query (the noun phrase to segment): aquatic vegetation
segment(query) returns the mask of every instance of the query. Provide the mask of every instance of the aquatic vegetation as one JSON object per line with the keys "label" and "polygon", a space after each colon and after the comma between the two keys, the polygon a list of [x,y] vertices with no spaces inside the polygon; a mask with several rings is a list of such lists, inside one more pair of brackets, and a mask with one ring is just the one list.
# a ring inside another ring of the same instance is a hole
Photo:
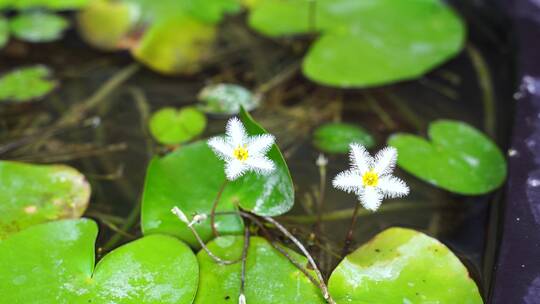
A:
{"label": "aquatic vegetation", "polygon": [[405,196],[409,193],[409,187],[400,179],[391,175],[397,159],[397,152],[395,148],[389,147],[383,149],[376,154],[373,159],[362,145],[355,144],[351,144],[350,149],[350,155],[351,169],[340,173],[334,178],[333,183],[334,187],[350,193],[356,194],[361,204],[368,210],[375,211],[379,208],[384,198],[393,198]]}
{"label": "aquatic vegetation", "polygon": [[396,134],[388,139],[388,144],[397,148],[399,152],[398,165],[410,173],[435,186],[452,192],[469,195],[477,195],[487,193],[501,186],[506,177],[506,162],[503,154],[494,142],[481,132],[473,127],[463,122],[446,120],[439,120],[430,124],[428,131],[429,141],[419,136],[408,134]]}
{"label": "aquatic vegetation", "polygon": [[7,19],[0,15],[0,49],[4,47],[7,42],[9,38],[9,24]]}
{"label": "aquatic vegetation", "polygon": [[0,239],[4,239],[9,235],[34,225],[55,220],[74,218],[79,218],[85,211],[88,205],[91,191],[90,186],[83,175],[73,168],[63,165],[36,165],[7,161],[0,161],[0,210]]}
{"label": "aquatic vegetation", "polygon": [[215,25],[222,20],[224,14],[237,12],[241,6],[234,0],[180,0],[151,1],[145,0],[132,0],[116,1],[100,0],[92,3],[80,12],[78,18],[79,30],[86,41],[96,47],[107,50],[118,50],[125,49],[129,50],[135,58],[156,71],[167,74],[192,74],[199,70],[203,61],[208,57],[216,35]]}
{"label": "aquatic vegetation", "polygon": [[52,72],[45,66],[38,65],[19,68],[5,74],[0,77],[0,101],[17,102],[23,102],[40,98],[49,93],[57,87],[57,82],[51,79]]}
{"label": "aquatic vegetation", "polygon": [[206,113],[216,115],[237,115],[242,107],[248,112],[253,110],[259,106],[260,102],[260,96],[254,94],[247,89],[241,86],[233,84],[219,83],[221,84],[214,84],[204,87],[198,95],[199,102],[199,108]]}
{"label": "aquatic vegetation", "polygon": [[10,19],[9,23],[11,31],[14,37],[29,42],[48,42],[56,40],[62,37],[63,33],[69,26],[69,22],[64,18],[58,15],[51,13],[37,11],[35,12],[22,13]]}
{"label": "aquatic vegetation", "polygon": [[467,304],[478,304],[483,302],[475,282],[470,278],[466,268],[456,256],[442,243],[422,233],[410,229],[400,228],[390,228],[378,234],[369,242],[359,248],[342,261],[333,272],[329,280],[330,291],[337,303],[425,303],[436,302],[442,304],[460,303]]}
{"label": "aquatic vegetation", "polygon": [[152,114],[149,123],[149,128],[152,135],[157,141],[163,144],[178,144],[192,140],[201,134],[206,127],[207,121],[206,116],[194,107],[185,107],[177,110],[177,109],[170,107],[166,107],[159,110]]}
{"label": "aquatic vegetation", "polygon": [[320,36],[310,48],[303,62],[303,72],[308,78],[319,83],[341,87],[361,87],[374,86],[418,77],[457,54],[463,46],[465,31],[464,23],[442,0],[422,0],[406,1],[382,0],[366,2],[354,0],[319,0],[315,1],[301,0],[260,0],[250,9],[249,22],[250,26],[262,33],[271,37],[278,37],[305,34],[314,34]]}
{"label": "aquatic vegetation", "polygon": [[0,0],[0,9],[5,9],[22,10],[39,8],[43,9],[58,10],[71,10],[83,7],[92,0]]}
{"label": "aquatic vegetation", "polygon": [[[205,141],[200,141],[183,146],[161,158],[154,158],[149,165],[147,172],[143,197],[141,223],[144,234],[162,233],[174,235],[195,247],[200,246],[190,230],[169,211],[177,205],[189,216],[196,214],[210,214],[218,197],[220,201],[215,208],[217,212],[231,212],[237,210],[238,206],[259,215],[273,216],[283,214],[292,208],[294,201],[294,190],[288,167],[275,143],[266,155],[276,168],[270,174],[262,175],[252,172],[247,172],[233,181],[227,182],[223,160],[217,157]],[[215,216],[215,228],[219,234],[242,233],[244,225],[239,215]],[[265,135],[266,131],[254,122],[247,112],[241,111],[240,118],[246,129],[248,136]],[[195,226],[204,241],[210,240],[213,234],[210,219]]]}
{"label": "aquatic vegetation", "polygon": [[96,223],[88,219],[58,221],[34,226],[20,232],[0,242],[0,289],[5,301],[12,303],[34,303],[37,298],[44,303],[133,303],[156,304],[160,303],[181,304],[192,304],[198,286],[199,272],[197,259],[189,247],[172,237],[161,235],[148,236],[119,247],[108,254],[95,266],[94,244],[98,231]]}
{"label": "aquatic vegetation", "polygon": [[368,148],[372,148],[375,144],[375,140],[369,132],[360,126],[348,123],[336,122],[338,123],[328,123],[321,126],[316,129],[313,134],[313,145],[320,150],[327,153],[348,153],[351,144],[356,143]]}
{"label": "aquatic vegetation", "polygon": [[[310,281],[307,276],[278,251],[272,247],[268,241],[260,237],[250,237],[246,264],[245,287],[245,295],[246,303],[255,304],[287,303],[292,300],[299,304],[313,304],[325,302],[317,286]],[[200,286],[194,304],[219,303],[238,303],[237,298],[240,293],[241,279],[238,275],[241,271],[241,263],[230,265],[221,265],[215,262],[206,252],[201,250],[197,255],[200,267]],[[244,241],[242,236],[221,236],[208,243],[208,248],[219,257],[229,260],[237,260],[241,257]],[[306,258],[287,248],[283,248],[298,264],[303,265],[307,263]]]}

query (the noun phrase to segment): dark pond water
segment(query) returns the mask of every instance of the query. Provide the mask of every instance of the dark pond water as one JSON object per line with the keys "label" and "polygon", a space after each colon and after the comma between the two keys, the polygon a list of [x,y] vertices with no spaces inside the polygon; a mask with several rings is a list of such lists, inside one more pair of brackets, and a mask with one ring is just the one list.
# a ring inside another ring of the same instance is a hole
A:
{"label": "dark pond water", "polygon": [[[62,86],[43,101],[26,106],[5,107],[1,109],[1,139],[3,143],[11,142],[26,132],[36,132],[46,135],[58,121],[78,118],[76,125],[54,131],[54,136],[33,138],[31,142],[2,154],[2,158],[44,163],[66,162],[85,173],[92,185],[93,197],[86,216],[94,218],[102,225],[98,245],[106,249],[141,235],[136,216],[144,179],[146,166],[152,156],[166,151],[155,144],[146,132],[146,120],[151,112],[165,106],[177,107],[196,103],[197,92],[207,84],[221,82],[238,83],[253,89],[268,88],[263,107],[253,113],[255,118],[277,136],[279,144],[286,156],[297,188],[297,202],[292,214],[308,217],[282,219],[307,240],[312,229],[320,177],[315,161],[319,153],[312,148],[310,136],[314,128],[324,122],[339,120],[360,124],[376,136],[378,148],[384,146],[387,136],[400,130],[424,135],[429,122],[441,118],[463,120],[489,133],[505,151],[508,139],[512,106],[513,75],[511,34],[508,24],[497,13],[464,4],[458,6],[469,23],[469,40],[462,54],[420,79],[375,89],[357,90],[340,90],[318,86],[303,78],[296,68],[310,39],[273,41],[262,38],[245,28],[242,17],[229,20],[222,26],[220,44],[215,55],[200,74],[187,77],[162,77],[142,67],[137,68],[128,54],[111,54],[90,50],[73,31],[61,42],[39,45],[30,45],[14,41],[0,55],[0,73],[16,66],[43,63],[53,67]],[[424,231],[440,239],[455,251],[466,263],[484,291],[488,288],[497,237],[497,218],[502,195],[501,191],[481,197],[464,197],[436,189],[399,170],[398,174],[410,184],[413,193],[405,199],[386,201],[380,212],[361,215],[355,234],[355,244],[361,244],[386,227],[403,226]],[[333,190],[328,181],[349,164],[346,156],[329,156],[324,209],[334,220],[325,221],[317,238],[323,245],[313,244],[312,249],[319,253],[323,268],[328,272],[337,261],[330,252],[338,252],[349,223],[348,217],[334,211],[352,208],[356,202],[354,196]],[[127,70],[134,72],[130,78],[94,99],[96,105],[84,112],[72,110],[105,88],[103,84]],[[226,119],[211,118],[206,136],[222,132]],[[83,119],[99,117],[99,126],[92,125]],[[129,225],[130,213],[135,225]],[[118,233],[125,224],[127,231]],[[307,223],[298,224],[300,218]],[[85,114],[78,117],[74,113]]]}

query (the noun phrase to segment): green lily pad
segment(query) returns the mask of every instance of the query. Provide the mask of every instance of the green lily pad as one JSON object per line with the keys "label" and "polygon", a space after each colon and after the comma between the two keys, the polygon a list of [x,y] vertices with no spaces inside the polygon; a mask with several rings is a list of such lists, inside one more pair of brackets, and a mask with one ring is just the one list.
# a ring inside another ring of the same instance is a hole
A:
{"label": "green lily pad", "polygon": [[[264,239],[259,237],[251,237],[248,252],[246,267],[245,294],[247,303],[254,304],[292,303],[301,304],[307,304],[326,303],[323,298],[317,286],[313,285],[310,280],[285,257]],[[240,289],[241,262],[231,265],[221,265],[214,262],[204,251],[200,251],[197,256],[200,266],[200,286],[194,304],[218,304],[237,303]],[[243,250],[243,236],[226,236],[217,238],[208,244],[209,249],[220,258],[228,260],[235,260],[240,258]],[[291,257],[302,265],[308,264],[306,258],[289,249],[284,249]]]}
{"label": "green lily pad", "polygon": [[259,106],[260,99],[252,94],[250,91],[243,87],[238,85],[221,83],[207,86],[202,89],[198,96],[200,103],[199,108],[206,113],[217,115],[235,115],[239,113],[242,106],[247,111],[251,111]]}
{"label": "green lily pad", "polygon": [[0,9],[7,9],[24,10],[28,9],[41,8],[55,10],[68,10],[80,8],[87,4],[91,0],[0,0]]}
{"label": "green lily pad", "polygon": [[129,48],[129,37],[138,20],[140,13],[138,7],[132,4],[123,2],[113,2],[106,0],[95,0],[77,14],[78,31],[86,42],[99,49],[112,51],[118,49]]}
{"label": "green lily pad", "polygon": [[183,304],[191,304],[195,296],[198,283],[198,264],[195,256],[189,247],[174,238],[162,235],[148,236],[119,247],[108,254],[94,267],[94,243],[97,233],[97,223],[87,219],[57,221],[31,227],[14,235],[0,243],[0,291],[6,303],[70,303],[77,304],[98,303]]}
{"label": "green lily pad", "polygon": [[317,128],[313,135],[313,145],[323,152],[332,153],[348,153],[350,144],[357,143],[369,148],[373,147],[375,143],[374,139],[368,132],[368,131],[361,127],[356,125],[345,123],[327,123]]}
{"label": "green lily pad", "polygon": [[[197,248],[198,243],[189,228],[169,211],[175,206],[180,207],[189,217],[199,213],[210,214],[215,199],[221,186],[225,182],[224,163],[214,154],[205,141],[199,141],[182,147],[162,158],[155,158],[150,162],[147,172],[143,196],[141,223],[144,234],[160,233],[171,234],[176,236]],[[249,173],[232,182],[228,182],[224,189],[216,211],[235,211],[237,205],[256,214],[273,216],[285,213],[292,208],[294,201],[294,191],[292,181],[286,164],[277,146],[275,144],[267,155],[276,164],[276,170],[267,176],[259,176],[254,173]],[[216,216],[216,227],[220,234],[240,234],[243,230],[243,223],[241,218],[235,215]],[[264,134],[264,130],[254,122],[247,112],[243,111],[240,117],[250,135]],[[194,226],[205,242],[213,237],[209,220]]]}
{"label": "green lily pad", "polygon": [[5,74],[0,77],[0,101],[23,102],[42,97],[52,91],[57,85],[56,81],[50,79],[51,71],[45,66],[38,65],[27,67],[19,68]]}
{"label": "green lily pad", "polygon": [[[369,1],[347,0],[319,0],[315,1],[301,0],[263,0],[253,7],[249,18],[250,25],[259,32],[272,37],[313,32],[320,33],[320,37],[311,47],[303,61],[303,72],[308,78],[323,84],[341,87],[363,87],[379,85],[419,77],[455,55],[462,49],[465,33],[465,27],[462,21],[442,0],[381,0]],[[310,2],[315,6],[314,18],[310,18]]]}
{"label": "green lily pad", "polygon": [[391,228],[382,232],[366,244],[345,258],[332,273],[329,282],[329,290],[337,304],[349,303],[354,304],[405,303],[414,304],[418,303],[461,304],[479,304],[483,303],[479,290],[460,261],[445,245],[426,235],[413,230],[401,228]]}
{"label": "green lily pad", "polygon": [[58,15],[51,13],[37,11],[33,12],[23,13],[18,15],[10,20],[10,28],[13,35],[19,39],[30,42],[50,42],[62,38],[64,31],[69,27],[69,22],[64,18]]}
{"label": "green lily pad", "polygon": [[33,225],[58,219],[79,218],[87,208],[91,192],[89,184],[81,173],[70,167],[62,165],[36,165],[7,161],[0,161],[0,218],[0,239]]}
{"label": "green lily pad", "polygon": [[9,24],[7,19],[1,16],[0,17],[0,49],[4,47],[7,43],[9,38]]}
{"label": "green lily pad", "polygon": [[191,140],[201,134],[205,129],[207,122],[206,116],[194,107],[184,107],[179,110],[170,107],[166,107],[152,114],[149,123],[150,132],[159,143],[166,144],[177,144]]}
{"label": "green lily pad", "polygon": [[501,186],[506,177],[507,170],[504,156],[496,144],[480,131],[463,122],[446,120],[440,120],[432,123],[429,127],[428,133],[431,141],[427,141],[421,137],[409,134],[395,134],[388,140],[388,144],[398,149],[398,165],[410,173],[429,183],[452,192],[469,195],[477,195],[487,193]]}
{"label": "green lily pad", "polygon": [[191,74],[196,72],[201,68],[201,63],[208,55],[215,38],[215,27],[210,25],[205,24],[192,18],[185,17],[183,18],[171,19],[153,25],[145,34],[136,48],[132,49],[132,54],[138,61],[142,62],[154,70],[166,74],[174,74],[178,73]]}

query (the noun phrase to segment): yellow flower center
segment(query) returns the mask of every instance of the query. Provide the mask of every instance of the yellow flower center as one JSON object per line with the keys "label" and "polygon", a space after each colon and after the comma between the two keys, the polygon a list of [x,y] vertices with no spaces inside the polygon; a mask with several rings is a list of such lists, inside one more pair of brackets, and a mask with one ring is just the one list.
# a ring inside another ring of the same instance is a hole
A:
{"label": "yellow flower center", "polygon": [[245,161],[248,159],[249,155],[248,151],[245,146],[238,146],[235,150],[234,148],[233,154],[235,158],[241,161]]}
{"label": "yellow flower center", "polygon": [[362,176],[362,181],[364,186],[370,186],[374,187],[377,186],[379,178],[378,174],[376,173],[372,170],[371,170],[367,172]]}

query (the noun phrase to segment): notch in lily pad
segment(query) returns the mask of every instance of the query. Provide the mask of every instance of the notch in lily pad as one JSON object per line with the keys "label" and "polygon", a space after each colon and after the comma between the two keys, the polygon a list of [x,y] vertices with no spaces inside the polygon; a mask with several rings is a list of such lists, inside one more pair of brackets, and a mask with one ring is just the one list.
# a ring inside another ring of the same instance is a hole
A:
{"label": "notch in lily pad", "polygon": [[67,218],[79,218],[85,211],[89,202],[91,189],[89,184],[81,173],[73,168],[63,165],[37,165],[8,161],[0,161],[0,218],[0,240],[12,234],[37,224]]}
{"label": "notch in lily pad", "polygon": [[390,228],[378,234],[370,241],[345,258],[333,272],[329,280],[329,289],[332,296],[337,303],[429,303],[452,304],[458,303],[477,304],[482,304],[483,300],[475,283],[470,277],[466,268],[456,256],[442,243],[422,233],[410,229],[398,228]]}
{"label": "notch in lily pad", "polygon": [[349,152],[349,146],[354,143],[359,144],[367,148],[371,148],[375,145],[375,141],[371,134],[367,130],[360,126],[354,124],[337,122],[335,123],[327,123],[317,128],[313,134],[313,145],[320,150],[327,153],[340,153],[344,154]]}
{"label": "notch in lily pad", "polygon": [[490,192],[500,187],[503,183],[507,175],[506,161],[502,152],[495,143],[479,130],[461,121],[439,120],[430,124],[428,131],[429,141],[421,137],[410,134],[395,134],[389,138],[388,144],[399,150],[398,165],[406,171],[435,186],[453,192],[466,195],[478,195]]}
{"label": "notch in lily pad", "polygon": [[[176,218],[170,211],[173,207],[178,206],[187,216],[192,217],[197,214],[210,214],[215,200],[221,188],[225,181],[224,162],[216,156],[205,141],[198,141],[181,147],[169,154],[161,158],[154,158],[149,165],[147,172],[143,197],[141,224],[145,235],[155,233],[164,233],[174,235],[187,242],[194,247],[198,247],[198,243],[187,226]],[[268,175],[258,175],[254,173],[248,173],[232,182],[228,182],[223,189],[216,212],[229,212],[215,217],[215,226],[219,234],[239,234],[243,232],[243,222],[240,216],[230,212],[237,210],[237,205],[258,215],[273,216],[283,214],[292,208],[294,201],[294,189],[287,165],[278,147],[274,144],[267,155],[275,165],[276,169]],[[249,135],[253,136],[268,133],[258,125],[246,111],[242,109],[240,117]],[[197,231],[204,241],[211,239],[212,235],[210,219],[194,226]]]}
{"label": "notch in lily pad", "polygon": [[152,114],[149,123],[150,132],[157,141],[163,144],[180,144],[191,140],[203,133],[207,123],[206,116],[195,107],[185,107],[177,110],[177,109],[170,107],[165,107]]}
{"label": "notch in lily pad", "polygon": [[48,67],[41,65],[34,65],[36,66],[21,67],[4,74],[0,78],[0,102],[25,102],[40,99],[54,90],[58,83],[52,79],[52,72]]}
{"label": "notch in lily pad", "polygon": [[147,236],[122,246],[109,253],[95,265],[95,251],[94,244],[98,230],[95,222],[88,219],[54,221],[31,227],[0,242],[0,292],[5,303],[35,303],[37,298],[41,303],[58,303],[59,298],[65,303],[128,303],[151,304],[191,304],[196,294],[199,278],[198,262],[192,250],[186,245],[173,237],[161,235]]}
{"label": "notch in lily pad", "polygon": [[375,1],[341,0],[318,0],[314,1],[300,0],[267,0],[257,2],[250,8],[249,23],[252,28],[270,37],[277,37],[301,34],[317,34],[321,36],[312,44],[303,61],[303,73],[313,81],[327,85],[342,87],[366,87],[380,85],[419,77],[455,55],[462,49],[465,35],[465,24],[445,2],[440,0],[381,0]]}
{"label": "notch in lily pad", "polygon": [[242,107],[248,112],[257,108],[260,103],[260,96],[254,94],[249,90],[242,86],[234,84],[221,83],[219,84],[214,84],[204,87],[199,93],[198,98],[200,103],[199,108],[206,113],[216,115],[235,115],[239,113]]}

